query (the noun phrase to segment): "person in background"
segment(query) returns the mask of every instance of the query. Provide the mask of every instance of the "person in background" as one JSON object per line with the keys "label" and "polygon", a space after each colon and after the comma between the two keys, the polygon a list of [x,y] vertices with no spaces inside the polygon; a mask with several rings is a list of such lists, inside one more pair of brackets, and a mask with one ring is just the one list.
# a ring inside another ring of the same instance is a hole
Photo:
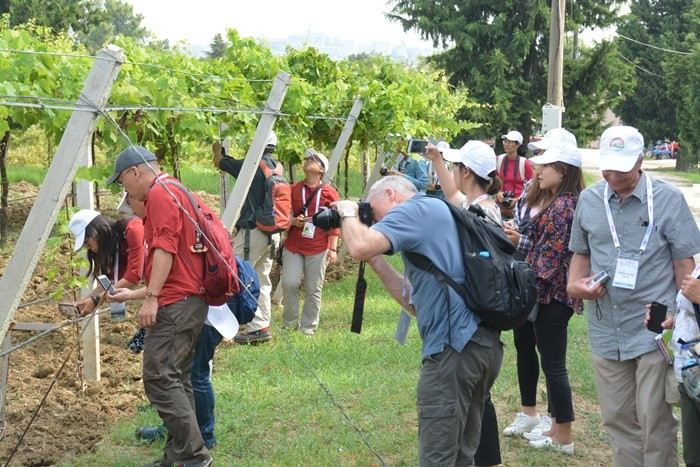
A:
{"label": "person in background", "polygon": [[[169,434],[162,457],[148,467],[161,467],[182,464],[192,467],[208,467],[214,461],[205,445],[197,422],[192,391],[191,375],[194,348],[206,318],[208,307],[202,295],[204,271],[204,256],[193,249],[197,241],[191,220],[197,217],[186,193],[174,185],[180,183],[161,171],[154,155],[145,148],[131,145],[116,157],[113,174],[107,179],[107,184],[118,183],[137,200],[145,203],[144,239],[148,247],[144,276],[146,286],[130,292],[144,299],[138,314],[139,324],[148,330],[144,341],[143,364],[143,378],[145,393],[167,428]],[[196,194],[190,193],[204,214],[218,221],[218,217]]]}
{"label": "person in background", "polygon": [[[694,269],[693,255],[700,253],[700,232],[680,190],[664,181],[653,179],[642,170],[644,139],[637,129],[627,126],[613,126],[604,131],[600,139],[599,165],[604,179],[590,187],[581,194],[574,219],[569,247],[574,253],[571,263],[567,288],[570,296],[596,302],[588,316],[588,332],[603,423],[610,437],[613,465],[617,467],[665,467],[677,465],[677,423],[665,398],[665,382],[668,363],[657,347],[654,333],[644,327],[645,306],[654,301],[667,305],[669,314],[676,314],[675,299],[684,277]],[[592,276],[605,271],[609,277],[606,282],[589,287]]]}
{"label": "person in background", "polygon": [[415,158],[410,154],[400,148],[397,150],[398,156],[395,167],[384,173],[385,177],[391,175],[404,177],[414,185],[418,191],[425,192],[428,182],[428,175],[425,164]]}
{"label": "person in background", "polygon": [[[313,150],[306,150],[303,169],[306,178],[292,186],[292,203],[293,219],[284,244],[281,280],[283,291],[283,322],[285,327],[295,329],[299,328],[304,335],[313,336],[318,328],[323,284],[327,264],[337,261],[337,249],[340,230],[334,229],[327,231],[315,227],[311,222],[311,217],[322,209],[329,208],[331,204],[339,199],[337,191],[331,186],[321,181],[330,163],[324,155]],[[303,277],[304,287],[304,303],[301,315],[299,317],[299,287]]]}
{"label": "person in background", "polygon": [[[74,251],[78,251],[85,245],[88,250],[87,255],[89,266],[87,276],[94,279],[100,275],[106,275],[112,282],[114,287],[134,287],[140,283],[142,278],[145,255],[144,238],[144,227],[140,218],[136,216],[115,221],[97,211],[84,209],[77,212],[72,216],[69,222],[69,228],[75,238]],[[90,314],[100,302],[105,293],[104,289],[98,284],[88,296],[74,304],[83,316]]]}
{"label": "person in background", "polygon": [[512,130],[502,136],[502,141],[505,153],[498,156],[497,165],[497,171],[503,183],[503,187],[502,192],[498,194],[496,200],[501,205],[501,212],[504,219],[509,219],[513,217],[513,209],[517,201],[521,196],[526,182],[532,179],[534,172],[533,166],[525,157],[526,149],[523,145],[523,135],[518,131]]}
{"label": "person in background", "polygon": [[[263,171],[259,166],[256,171],[245,201],[241,209],[241,213],[235,224],[236,234],[234,241],[235,254],[253,265],[260,281],[260,296],[256,313],[252,321],[246,325],[246,332],[237,336],[234,341],[240,344],[255,344],[269,341],[272,337],[270,332],[271,316],[271,300],[272,284],[269,276],[275,259],[271,255],[271,250],[276,251],[280,244],[280,233],[270,235],[256,228],[255,211],[264,204],[266,192],[266,179]],[[245,159],[235,159],[225,154],[225,149],[216,141],[212,146],[213,154],[213,163],[215,167],[238,178]],[[274,152],[277,145],[277,137],[273,130],[267,140],[262,157],[261,162],[273,171],[283,170],[283,166],[273,159]]]}
{"label": "person in background", "polygon": [[[539,439],[543,432],[547,432],[551,429],[552,421],[549,415],[539,415],[537,411],[537,387],[539,378],[540,366],[537,349],[534,325],[531,319],[513,330],[513,338],[516,351],[517,370],[521,401],[521,410],[516,415],[513,421],[503,432],[504,436],[522,436],[529,440]],[[539,182],[535,180],[527,183],[522,195],[518,200],[513,212],[514,218],[504,223],[504,230],[506,234],[517,249],[516,255],[520,260],[524,260],[530,248],[530,241],[528,237],[520,232],[526,232],[532,219],[539,212],[537,206],[530,206],[527,202],[527,194],[530,188],[534,184],[535,189],[539,189]],[[563,128],[549,130],[541,139],[528,143],[528,148],[536,155],[543,155],[549,147],[568,144],[577,146],[576,137],[570,132]]]}

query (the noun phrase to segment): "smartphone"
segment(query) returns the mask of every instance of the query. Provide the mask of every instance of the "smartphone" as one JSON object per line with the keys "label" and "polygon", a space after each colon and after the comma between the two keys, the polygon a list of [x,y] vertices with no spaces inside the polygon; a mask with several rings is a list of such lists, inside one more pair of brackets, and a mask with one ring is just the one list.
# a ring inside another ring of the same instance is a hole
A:
{"label": "smartphone", "polygon": [[97,280],[100,285],[107,293],[112,294],[114,293],[114,289],[109,278],[105,275],[98,275]]}
{"label": "smartphone", "polygon": [[609,277],[609,276],[606,271],[601,271],[591,278],[587,285],[591,289],[595,287],[599,284],[604,283]]}
{"label": "smartphone", "polygon": [[663,304],[656,302],[651,302],[650,317],[649,321],[647,325],[647,329],[658,334],[662,333],[663,331],[661,324],[666,318],[667,306]]}
{"label": "smartphone", "polygon": [[70,303],[59,303],[58,306],[61,313],[65,316],[69,318],[75,318],[80,316],[80,312],[74,304]]}
{"label": "smartphone", "polygon": [[409,139],[408,145],[407,152],[411,153],[424,154],[426,151],[428,141],[424,139]]}

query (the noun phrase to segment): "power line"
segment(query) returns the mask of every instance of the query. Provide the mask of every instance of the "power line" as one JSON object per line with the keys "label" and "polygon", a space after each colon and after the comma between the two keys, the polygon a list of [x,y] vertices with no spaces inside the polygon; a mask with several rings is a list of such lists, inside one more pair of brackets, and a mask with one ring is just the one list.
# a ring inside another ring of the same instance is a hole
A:
{"label": "power line", "polygon": [[661,51],[678,54],[683,55],[692,55],[692,52],[688,52],[675,50],[657,46],[634,39],[617,32],[616,34],[620,37],[626,40],[651,48]]}
{"label": "power line", "polygon": [[649,70],[633,62],[624,56],[618,51],[618,55],[625,61],[641,71],[642,71],[653,76],[663,79],[665,79],[665,77]]}

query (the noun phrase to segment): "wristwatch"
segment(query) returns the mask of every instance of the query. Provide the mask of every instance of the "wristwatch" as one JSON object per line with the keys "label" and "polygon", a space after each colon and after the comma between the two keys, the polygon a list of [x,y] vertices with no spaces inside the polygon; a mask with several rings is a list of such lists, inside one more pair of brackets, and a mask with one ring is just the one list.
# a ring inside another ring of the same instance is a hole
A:
{"label": "wristwatch", "polygon": [[342,211],[341,210],[340,215],[341,219],[344,219],[350,217],[357,217],[357,213],[354,210],[350,209],[346,209]]}

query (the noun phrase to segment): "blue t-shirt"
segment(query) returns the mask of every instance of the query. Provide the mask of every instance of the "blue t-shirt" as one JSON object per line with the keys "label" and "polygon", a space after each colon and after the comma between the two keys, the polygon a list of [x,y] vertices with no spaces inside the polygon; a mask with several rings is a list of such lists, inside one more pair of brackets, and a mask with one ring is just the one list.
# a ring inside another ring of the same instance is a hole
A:
{"label": "blue t-shirt", "polygon": [[[413,252],[421,254],[432,260],[435,265],[458,282],[464,282],[464,270],[456,224],[446,204],[440,200],[418,194],[411,199],[391,209],[381,221],[371,227],[386,236],[391,244],[391,252]],[[480,322],[479,317],[470,310],[460,296],[448,285],[441,285],[431,273],[420,270],[411,264],[403,255],[405,274],[413,287],[412,300],[416,310],[417,323],[423,342],[423,358],[443,351],[447,344],[460,353],[476,331]]]}

